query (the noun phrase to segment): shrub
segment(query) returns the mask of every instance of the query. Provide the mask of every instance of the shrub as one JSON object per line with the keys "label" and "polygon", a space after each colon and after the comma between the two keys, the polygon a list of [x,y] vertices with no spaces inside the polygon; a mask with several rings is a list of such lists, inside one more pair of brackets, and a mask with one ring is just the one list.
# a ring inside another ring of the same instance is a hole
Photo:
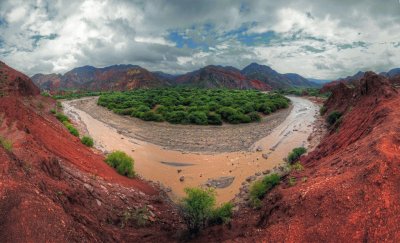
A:
{"label": "shrub", "polygon": [[65,122],[65,121],[69,122],[70,121],[68,117],[65,115],[61,113],[56,113],[56,118],[61,122]]}
{"label": "shrub", "polygon": [[261,118],[259,114],[257,113],[259,112],[251,112],[247,115],[250,117],[251,121],[257,121],[257,122],[261,120]]}
{"label": "shrub", "polygon": [[291,153],[288,155],[287,159],[290,164],[297,162],[301,156],[302,155],[308,151],[303,147],[299,147],[294,149],[293,149]]}
{"label": "shrub", "polygon": [[54,109],[52,109],[51,108],[50,113],[55,115],[56,114],[56,110]]}
{"label": "shrub", "polygon": [[322,106],[319,111],[321,116],[325,114],[327,110],[327,107],[326,106]]}
{"label": "shrub", "polygon": [[196,233],[206,226],[207,221],[209,220],[213,212],[213,208],[215,204],[215,192],[211,189],[190,188],[186,188],[185,191],[187,195],[182,201],[182,205],[183,217],[185,221],[189,231],[192,233]]}
{"label": "shrub", "polygon": [[189,118],[190,123],[201,125],[207,125],[208,123],[208,118],[205,112],[200,111],[196,111],[189,114],[188,118]]}
{"label": "shrub", "polygon": [[304,168],[300,162],[297,162],[292,165],[290,167],[291,170],[300,171],[302,171]]}
{"label": "shrub", "polygon": [[154,113],[153,111],[146,111],[148,112],[144,112],[142,116],[140,118],[146,121],[154,121],[159,122],[163,121],[163,119],[162,115]]}
{"label": "shrub", "polygon": [[77,129],[70,123],[66,121],[63,122],[63,123],[68,130],[71,134],[77,137],[79,137],[79,133]]}
{"label": "shrub", "polygon": [[332,126],[333,125],[337,122],[342,115],[342,113],[337,111],[334,111],[332,112],[328,115],[327,120],[328,124]]}
{"label": "shrub", "polygon": [[224,224],[228,223],[231,219],[233,214],[233,204],[229,202],[222,204],[221,206],[213,210],[212,215],[210,221],[211,224]]}
{"label": "shrub", "polygon": [[174,111],[176,112],[171,112],[166,118],[167,121],[171,123],[178,124],[185,124],[189,123],[188,115],[187,112],[181,111]]}
{"label": "shrub", "polygon": [[11,152],[12,150],[13,145],[12,142],[0,136],[0,143],[1,145],[6,151]]}
{"label": "shrub", "polygon": [[131,178],[135,176],[134,167],[133,169],[134,164],[134,160],[129,156],[125,153],[121,151],[115,151],[113,152],[107,156],[105,160],[107,164],[116,169],[119,174],[127,176]]}
{"label": "shrub", "polygon": [[81,142],[85,145],[89,147],[93,147],[94,143],[92,138],[88,136],[84,136],[81,138]]}
{"label": "shrub", "polygon": [[208,124],[215,125],[222,125],[222,120],[220,115],[213,112],[209,112],[211,113],[208,113],[207,117],[208,121]]}
{"label": "shrub", "polygon": [[250,188],[250,202],[251,206],[255,208],[259,208],[261,205],[261,200],[269,190],[270,190],[274,187],[279,184],[281,178],[278,174],[274,173],[275,174],[268,175],[266,176],[261,180],[254,182]]}
{"label": "shrub", "polygon": [[296,185],[296,183],[297,179],[294,177],[289,177],[288,182],[288,184],[290,187]]}

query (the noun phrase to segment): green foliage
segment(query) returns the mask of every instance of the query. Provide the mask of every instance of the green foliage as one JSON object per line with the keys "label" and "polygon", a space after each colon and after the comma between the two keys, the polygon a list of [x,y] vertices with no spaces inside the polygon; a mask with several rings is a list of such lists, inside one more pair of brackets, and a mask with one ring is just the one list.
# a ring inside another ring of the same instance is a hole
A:
{"label": "green foliage", "polygon": [[280,89],[274,92],[284,95],[288,95],[303,96],[311,96],[325,98],[330,98],[328,97],[332,94],[330,92],[322,93],[321,93],[319,88],[291,88],[287,89]]}
{"label": "green foliage", "polygon": [[94,143],[93,139],[91,137],[87,136],[83,136],[81,139],[82,144],[83,144],[89,147],[93,147]]}
{"label": "green foliage", "polygon": [[213,215],[213,208],[216,202],[214,190],[210,189],[190,188],[186,188],[184,192],[188,195],[182,200],[182,205],[183,217],[187,225],[188,229],[191,233],[197,233],[201,229],[205,227],[208,221]]}
{"label": "green foliage", "polygon": [[252,184],[250,188],[250,203],[252,207],[256,208],[260,208],[261,206],[261,200],[269,190],[270,190],[274,187],[279,184],[281,177],[277,174],[276,173],[269,175],[265,176],[262,180],[257,181]]}
{"label": "green foliage", "polygon": [[104,93],[99,97],[98,104],[107,108],[118,114],[131,116],[148,121],[165,121],[176,124],[220,125],[224,122],[235,124],[259,121],[261,118],[259,113],[269,114],[279,109],[288,107],[290,100],[279,94],[266,94],[253,90],[202,89],[188,88],[162,88],[158,89],[142,89],[124,92],[112,92]]}
{"label": "green foliage", "polygon": [[81,98],[83,97],[98,96],[104,93],[105,92],[99,92],[77,91],[61,91],[59,94],[53,95],[53,98],[58,99],[66,99],[68,100]]}
{"label": "green foliage", "polygon": [[304,169],[303,165],[299,162],[297,162],[295,163],[291,165],[290,164],[290,169],[293,170],[298,171],[302,171]]}
{"label": "green foliage", "polygon": [[321,116],[322,116],[326,113],[327,109],[327,107],[323,106],[322,106],[319,111]]}
{"label": "green foliage", "polygon": [[12,142],[0,136],[0,143],[3,148],[7,151],[10,152],[12,151],[13,146]]}
{"label": "green foliage", "polygon": [[296,185],[297,179],[294,177],[289,177],[288,182],[288,184],[290,187]]}
{"label": "green foliage", "polygon": [[233,214],[233,204],[229,202],[222,204],[221,206],[213,210],[212,215],[210,219],[210,223],[213,224],[224,224],[228,223],[231,219]]}
{"label": "green foliage", "polygon": [[79,133],[77,129],[70,123],[66,121],[63,122],[63,123],[68,130],[71,134],[77,137],[79,137]]}
{"label": "green foliage", "polygon": [[149,211],[146,206],[135,209],[129,209],[124,212],[122,217],[121,224],[122,222],[121,228],[125,227],[128,223],[133,222],[136,226],[143,227],[149,224],[149,217],[151,216]]}
{"label": "green foliage", "polygon": [[51,109],[50,112],[50,113],[55,115],[57,113],[55,109]]}
{"label": "green foliage", "polygon": [[330,126],[331,126],[338,122],[338,120],[339,122],[342,115],[342,113],[337,111],[334,111],[330,113],[326,119],[326,120]]}
{"label": "green foliage", "polygon": [[298,161],[301,156],[302,155],[308,151],[303,147],[297,147],[299,148],[294,148],[291,153],[290,152],[287,158],[287,161],[291,164],[292,164]]}
{"label": "green foliage", "polygon": [[134,160],[129,156],[125,153],[121,151],[115,151],[107,155],[107,156],[105,160],[107,164],[116,169],[119,174],[127,176],[131,178],[135,176],[134,168]]}
{"label": "green foliage", "polygon": [[47,97],[51,97],[51,94],[47,91],[42,91],[41,94],[42,96]]}
{"label": "green foliage", "polygon": [[65,121],[69,122],[70,121],[68,117],[65,115],[61,113],[56,113],[56,115],[55,115],[57,119],[61,122],[65,122]]}

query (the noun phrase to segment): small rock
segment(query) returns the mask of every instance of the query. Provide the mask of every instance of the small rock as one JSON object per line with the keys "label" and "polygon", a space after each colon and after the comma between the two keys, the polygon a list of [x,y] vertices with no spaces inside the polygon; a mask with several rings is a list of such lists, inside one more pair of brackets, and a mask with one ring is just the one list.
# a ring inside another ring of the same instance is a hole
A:
{"label": "small rock", "polygon": [[266,170],[262,172],[264,175],[271,173],[270,172],[270,170]]}
{"label": "small rock", "polygon": [[185,178],[183,177],[185,176],[182,176],[178,179],[182,182],[183,182]]}
{"label": "small rock", "polygon": [[262,150],[262,148],[261,147],[257,147],[256,150],[257,152],[261,152]]}
{"label": "small rock", "polygon": [[261,176],[261,172],[258,172],[254,175],[258,176]]}
{"label": "small rock", "polygon": [[100,206],[101,206],[101,202],[97,199],[96,198],[97,205]]}
{"label": "small rock", "polygon": [[182,170],[180,169],[178,169],[177,172],[178,173],[182,172]]}
{"label": "small rock", "polygon": [[256,176],[250,176],[246,178],[246,181],[250,182],[255,180],[256,178]]}
{"label": "small rock", "polygon": [[85,182],[83,186],[90,192],[93,192],[93,187],[90,185],[86,183]]}
{"label": "small rock", "polygon": [[268,159],[268,154],[262,154],[262,156],[264,159]]}

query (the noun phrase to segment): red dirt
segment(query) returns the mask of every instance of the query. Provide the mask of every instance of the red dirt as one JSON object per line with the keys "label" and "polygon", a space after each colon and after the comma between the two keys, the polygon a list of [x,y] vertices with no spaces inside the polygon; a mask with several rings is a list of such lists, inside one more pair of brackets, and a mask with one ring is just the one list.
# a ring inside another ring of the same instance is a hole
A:
{"label": "red dirt", "polygon": [[[350,88],[340,84],[332,88],[333,95],[325,104],[329,112],[336,110],[345,112],[342,123],[327,134],[317,149],[301,159],[305,169],[300,172],[293,172],[277,187],[270,192],[264,200],[264,205],[261,210],[242,209],[231,224],[231,228],[223,227],[215,227],[205,232],[198,241],[279,242],[400,242],[400,226],[398,222],[400,211],[400,135],[400,114],[398,107],[400,96],[385,77],[368,72],[355,88]],[[291,187],[287,184],[288,177],[296,177],[297,184]]]}
{"label": "red dirt", "polygon": [[[180,225],[180,219],[176,216],[177,212],[158,190],[141,180],[127,178],[118,174],[104,162],[104,158],[82,144],[79,139],[71,135],[49,111],[56,106],[54,100],[39,96],[39,91],[26,76],[1,63],[0,73],[3,74],[0,87],[3,95],[0,99],[0,136],[13,143],[12,150],[8,151],[0,146],[0,236],[1,242],[69,242],[74,241],[87,242],[134,241],[153,241],[171,239]],[[130,212],[146,206],[151,213],[146,216],[150,225],[139,228],[133,219],[125,221]]]}

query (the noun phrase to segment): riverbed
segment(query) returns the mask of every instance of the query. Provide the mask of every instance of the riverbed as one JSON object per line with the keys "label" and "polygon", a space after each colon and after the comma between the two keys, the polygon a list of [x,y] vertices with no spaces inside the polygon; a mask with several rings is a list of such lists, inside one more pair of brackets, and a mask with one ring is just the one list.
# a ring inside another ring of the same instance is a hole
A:
{"label": "riverbed", "polygon": [[[75,122],[81,125],[94,140],[96,148],[106,152],[121,150],[133,157],[135,161],[135,170],[141,177],[161,184],[170,191],[169,195],[173,200],[177,200],[184,195],[184,188],[212,185],[217,186],[217,202],[225,202],[234,198],[242,184],[249,177],[267,171],[283,163],[283,160],[293,148],[301,146],[308,147],[307,139],[312,132],[319,108],[316,104],[306,99],[298,97],[289,97],[292,102],[292,107],[285,118],[275,125],[272,130],[264,133],[268,135],[257,140],[241,151],[211,153],[169,149],[168,147],[146,141],[140,139],[140,128],[134,126],[128,132],[124,126],[119,127],[115,122],[121,117],[102,107],[93,108],[96,102],[96,98],[83,98],[92,104],[92,109],[83,110],[78,108],[79,100],[63,101],[64,110]],[[95,119],[99,112],[99,108],[107,119]],[[161,132],[158,136],[164,136]],[[213,140],[218,141],[216,136]],[[168,124],[167,126],[175,126]]]}

